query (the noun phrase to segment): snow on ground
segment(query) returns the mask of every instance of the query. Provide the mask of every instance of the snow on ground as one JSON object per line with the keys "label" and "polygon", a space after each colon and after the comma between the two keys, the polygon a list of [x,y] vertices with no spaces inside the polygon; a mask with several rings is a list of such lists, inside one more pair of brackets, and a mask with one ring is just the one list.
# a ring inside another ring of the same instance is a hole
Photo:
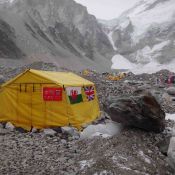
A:
{"label": "snow on ground", "polygon": [[116,135],[120,133],[121,129],[121,124],[113,122],[109,122],[111,123],[102,124],[94,125],[90,125],[85,129],[83,131],[80,136],[81,139],[90,138],[92,138],[96,136],[101,136],[105,138],[110,137],[114,135]]}
{"label": "snow on ground", "polygon": [[107,175],[112,173],[106,171],[106,170],[93,174],[96,175]]}
{"label": "snow on ground", "polygon": [[167,64],[161,64],[154,60],[153,60],[147,64],[144,65],[140,64],[137,65],[130,70],[132,72],[135,74],[136,74],[149,73],[147,74],[155,73],[161,70],[166,69],[173,72],[175,71],[175,60]]}
{"label": "snow on ground", "polygon": [[121,29],[126,29],[124,28],[128,27],[129,23],[130,25],[130,20],[128,19],[126,20],[121,23],[120,24]]}
{"label": "snow on ground", "polygon": [[108,38],[110,42],[113,47],[113,48],[116,52],[117,49],[113,40],[112,34],[113,36],[113,31],[112,31],[108,34]]}
{"label": "snow on ground", "polygon": [[157,62],[158,61],[152,59],[149,63],[145,64],[136,64],[132,63],[127,59],[121,55],[115,55],[112,59],[112,69],[127,69],[129,71],[134,72],[132,73],[137,74],[147,73],[149,74],[157,72],[163,69],[166,69],[170,71],[175,71],[175,60],[166,64],[161,64]]}
{"label": "snow on ground", "polygon": [[94,162],[93,163],[93,159],[89,159],[91,160],[84,160],[79,162],[81,167],[81,170],[85,168],[85,167],[89,167],[90,168]]}
{"label": "snow on ground", "polygon": [[132,69],[135,65],[132,63],[127,59],[121,55],[117,54],[119,55],[115,55],[112,59],[112,64],[113,62],[112,69]]}
{"label": "snow on ground", "polygon": [[171,120],[175,121],[175,114],[166,114],[166,120]]}
{"label": "snow on ground", "polygon": [[151,162],[150,158],[146,155],[144,154],[142,150],[141,149],[138,153],[138,154],[146,163],[151,164]]}

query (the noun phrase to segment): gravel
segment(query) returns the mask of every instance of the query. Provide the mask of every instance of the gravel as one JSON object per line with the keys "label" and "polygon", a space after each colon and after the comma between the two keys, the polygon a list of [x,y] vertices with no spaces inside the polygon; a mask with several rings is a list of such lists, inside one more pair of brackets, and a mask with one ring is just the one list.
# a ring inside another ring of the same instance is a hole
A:
{"label": "gravel", "polygon": [[[26,133],[22,133],[18,131],[12,131],[5,129],[1,124],[0,131],[0,174],[49,174],[71,175],[78,174],[92,174],[97,175],[101,174],[134,175],[164,175],[172,174],[171,170],[168,164],[166,155],[162,154],[157,145],[160,142],[171,135],[171,130],[174,124],[173,121],[166,121],[166,128],[163,133],[157,134],[131,128],[124,128],[120,135],[114,136],[109,138],[97,137],[81,140],[76,138],[75,140],[70,134],[65,135],[59,132],[54,135],[47,136],[41,132]],[[96,84],[100,104],[101,112],[103,109],[102,103],[108,95],[113,95],[131,94],[138,89],[147,89],[154,90],[156,98],[160,100],[160,104],[166,113],[175,113],[175,102],[171,101],[162,100],[162,95],[166,93],[165,88],[169,87],[164,83],[160,84],[156,84],[156,78],[162,76],[165,80],[169,73],[166,69],[152,75],[144,74],[135,76],[130,72],[127,77],[119,81],[108,81],[104,75],[93,72],[90,76],[83,76]],[[59,70],[66,71],[66,69],[58,69],[54,64],[46,63],[34,63],[34,64],[19,68],[8,68],[0,67],[0,74],[7,80],[21,72],[26,68],[35,68],[45,70]],[[103,120],[99,120],[98,122],[104,122],[105,115],[103,111]]]}

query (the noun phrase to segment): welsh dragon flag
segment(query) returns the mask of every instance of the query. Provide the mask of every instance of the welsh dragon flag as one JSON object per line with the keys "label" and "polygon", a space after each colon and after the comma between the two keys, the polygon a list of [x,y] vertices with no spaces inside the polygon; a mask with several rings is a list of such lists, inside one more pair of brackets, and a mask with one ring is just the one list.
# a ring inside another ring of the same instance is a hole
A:
{"label": "welsh dragon flag", "polygon": [[83,100],[81,92],[81,87],[67,87],[66,89],[68,97],[69,97],[70,104],[76,104],[82,102]]}

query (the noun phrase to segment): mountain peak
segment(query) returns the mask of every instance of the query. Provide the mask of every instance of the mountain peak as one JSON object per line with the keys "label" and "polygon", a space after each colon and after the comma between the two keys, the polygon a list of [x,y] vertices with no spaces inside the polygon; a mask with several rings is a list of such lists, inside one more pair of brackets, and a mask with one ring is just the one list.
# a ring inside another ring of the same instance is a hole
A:
{"label": "mountain peak", "polygon": [[157,65],[173,61],[175,58],[175,37],[174,33],[175,27],[175,0],[143,0],[138,3],[132,8],[122,13],[120,17],[116,19],[116,25],[113,29],[112,34],[112,38],[118,53],[119,54],[133,62],[137,63],[146,64],[150,62],[158,62]]}

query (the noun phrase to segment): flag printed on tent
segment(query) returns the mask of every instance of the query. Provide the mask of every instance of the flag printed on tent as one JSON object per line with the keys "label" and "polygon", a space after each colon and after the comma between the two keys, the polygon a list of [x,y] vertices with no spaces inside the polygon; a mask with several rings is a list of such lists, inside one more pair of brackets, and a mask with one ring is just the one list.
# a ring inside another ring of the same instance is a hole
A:
{"label": "flag printed on tent", "polygon": [[89,102],[90,101],[91,101],[95,99],[95,91],[94,86],[88,86],[84,87],[84,90],[87,98]]}
{"label": "flag printed on tent", "polygon": [[62,88],[58,88],[48,87],[44,87],[43,90],[43,97],[44,101],[62,101]]}
{"label": "flag printed on tent", "polygon": [[83,101],[81,90],[81,87],[67,87],[66,89],[68,97],[69,97],[70,104],[74,104],[79,103]]}

